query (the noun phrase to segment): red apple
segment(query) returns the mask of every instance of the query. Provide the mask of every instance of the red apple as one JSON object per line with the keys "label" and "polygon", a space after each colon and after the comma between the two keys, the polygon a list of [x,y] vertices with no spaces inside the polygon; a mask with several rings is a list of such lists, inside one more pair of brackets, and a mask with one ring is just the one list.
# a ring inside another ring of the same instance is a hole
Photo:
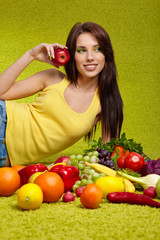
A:
{"label": "red apple", "polygon": [[54,163],[54,164],[59,163],[67,163],[67,161],[70,161],[70,157],[64,156],[62,156],[58,158]]}
{"label": "red apple", "polygon": [[53,59],[52,59],[54,63],[57,63],[55,64],[59,66],[63,66],[70,60],[70,56],[68,51],[65,47],[64,49],[57,48],[54,49],[55,58]]}

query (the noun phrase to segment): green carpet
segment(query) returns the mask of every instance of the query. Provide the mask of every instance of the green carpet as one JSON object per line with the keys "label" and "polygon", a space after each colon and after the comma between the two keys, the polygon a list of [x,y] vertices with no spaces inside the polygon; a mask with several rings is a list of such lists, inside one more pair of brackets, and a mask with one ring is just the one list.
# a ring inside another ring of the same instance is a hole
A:
{"label": "green carpet", "polygon": [[[118,73],[118,79],[120,90],[124,103],[124,117],[123,130],[129,138],[134,138],[144,146],[144,152],[152,158],[156,158],[160,157],[160,113],[159,109],[160,101],[160,67],[160,46],[159,42],[160,36],[160,13],[159,15],[160,4],[160,0],[98,0],[80,0],[58,0],[54,1],[48,0],[0,0],[0,73],[3,71],[26,51],[43,42],[51,43],[56,42],[64,44],[71,28],[76,22],[93,21],[103,26],[107,31],[112,41]],[[18,80],[25,78],[36,72],[50,67],[49,65],[35,61],[19,76]],[[32,101],[35,97],[27,99],[23,99],[23,101]]]}
{"label": "green carpet", "polygon": [[[0,73],[3,71],[26,51],[42,42],[46,42],[50,43],[55,42],[65,44],[68,33],[70,29],[76,22],[93,21],[98,23],[104,27],[108,32],[111,38],[113,45],[118,72],[118,78],[120,90],[124,101],[124,122],[122,132],[126,133],[127,138],[134,138],[136,142],[140,142],[144,148],[144,152],[151,158],[160,158],[160,113],[159,109],[160,101],[160,70],[159,66],[160,60],[160,47],[159,43],[160,35],[160,17],[159,13],[160,5],[160,0],[98,0],[90,0],[86,1],[72,0],[59,0],[55,1],[47,0],[0,0],[0,48],[1,52],[0,61]],[[160,240],[160,230],[159,226],[160,220],[160,210],[149,207],[128,205],[124,204],[118,205],[105,203],[95,210],[88,210],[82,207],[78,198],[74,203],[65,204],[61,202],[53,204],[42,204],[40,208],[34,211],[21,211],[16,204],[16,194],[8,198],[0,198],[0,240],[14,239],[35,240],[55,239],[60,240],[104,240]],[[82,153],[87,146],[82,139],[76,144],[68,149],[56,155],[41,161],[48,164],[53,162],[59,155],[68,155]],[[18,80],[25,78],[31,74],[51,67],[48,65],[35,61],[22,73]],[[35,96],[18,101],[33,101]],[[96,138],[101,134],[99,129]]]}
{"label": "green carpet", "polygon": [[60,200],[58,203],[48,203],[50,204],[43,203],[40,208],[36,210],[24,211],[20,210],[17,205],[16,194],[8,198],[0,198],[0,214],[1,218],[0,231],[0,239],[3,240],[17,239],[22,240],[22,239],[33,240],[49,240],[53,239],[62,240],[106,240],[136,240],[159,240],[160,232],[159,226],[160,218],[160,210],[146,206],[142,206],[122,204],[118,204],[104,203],[100,204],[99,208],[93,210],[84,208],[81,204],[79,198],[76,198],[76,201],[71,203],[64,203]]}

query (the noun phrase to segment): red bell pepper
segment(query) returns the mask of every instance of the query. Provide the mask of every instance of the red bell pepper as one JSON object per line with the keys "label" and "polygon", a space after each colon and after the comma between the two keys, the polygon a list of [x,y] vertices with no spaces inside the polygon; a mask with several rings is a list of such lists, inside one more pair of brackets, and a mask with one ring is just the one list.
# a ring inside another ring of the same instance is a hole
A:
{"label": "red bell pepper", "polygon": [[72,188],[75,183],[75,182],[79,180],[79,172],[78,168],[74,166],[58,165],[54,166],[53,164],[53,167],[49,170],[52,172],[54,172],[60,175],[64,183],[65,191],[65,192],[70,191],[72,191]]}
{"label": "red bell pepper", "polygon": [[43,164],[35,164],[33,165],[29,165],[19,170],[18,172],[20,176],[21,182],[20,186],[24,185],[24,184],[28,183],[29,177],[33,174],[37,172],[41,172],[48,171],[48,168]]}

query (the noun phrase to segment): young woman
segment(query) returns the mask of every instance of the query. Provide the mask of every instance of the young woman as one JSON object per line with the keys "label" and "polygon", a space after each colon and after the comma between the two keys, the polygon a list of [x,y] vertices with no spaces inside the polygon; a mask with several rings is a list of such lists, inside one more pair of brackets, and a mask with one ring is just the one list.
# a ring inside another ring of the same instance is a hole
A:
{"label": "young woman", "polygon": [[[52,44],[43,43],[28,51],[6,70],[0,76],[0,112],[1,118],[0,122],[1,126],[0,135],[1,166],[5,166],[19,164],[31,164],[59,152],[75,143],[80,139],[85,136],[89,137],[97,123],[101,120],[102,126],[102,138],[103,142],[109,141],[111,137],[119,137],[123,120],[123,105],[118,86],[116,76],[116,68],[114,59],[114,55],[110,39],[106,31],[98,24],[91,22],[87,22],[83,24],[79,23],[74,25],[70,32],[65,46],[56,43]],[[17,78],[30,63],[35,60],[45,62],[57,67],[50,58],[51,55],[54,59],[54,49],[58,47],[63,49],[67,47],[70,54],[70,60],[65,67],[66,75],[54,68],[39,72],[23,80],[15,82]],[[18,103],[12,100],[30,96],[40,91],[38,98],[32,104],[26,103]]]}

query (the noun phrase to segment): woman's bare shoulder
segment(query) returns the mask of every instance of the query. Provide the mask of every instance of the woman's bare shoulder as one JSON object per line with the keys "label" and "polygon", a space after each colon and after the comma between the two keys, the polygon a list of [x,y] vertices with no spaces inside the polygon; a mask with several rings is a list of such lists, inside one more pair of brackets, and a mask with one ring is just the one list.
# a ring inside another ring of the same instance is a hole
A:
{"label": "woman's bare shoulder", "polygon": [[66,75],[60,71],[56,69],[48,69],[42,72],[45,74],[45,87],[47,87],[54,84],[58,83],[63,80],[63,79]]}

